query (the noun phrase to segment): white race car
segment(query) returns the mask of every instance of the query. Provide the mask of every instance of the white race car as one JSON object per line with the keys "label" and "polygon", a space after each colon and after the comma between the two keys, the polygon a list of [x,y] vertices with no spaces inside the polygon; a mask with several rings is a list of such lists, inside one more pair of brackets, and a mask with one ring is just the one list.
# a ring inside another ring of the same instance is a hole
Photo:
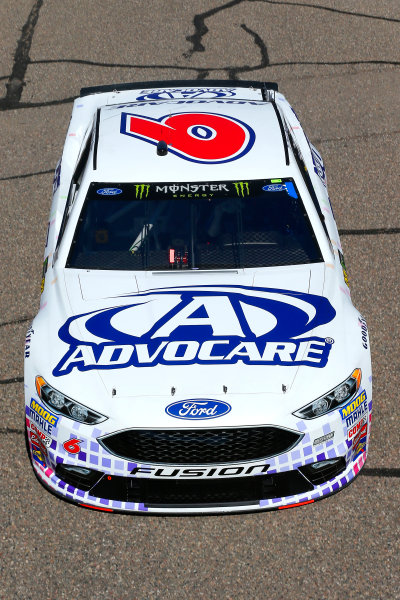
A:
{"label": "white race car", "polygon": [[217,513],[280,509],[311,503],[339,491],[353,480],[366,461],[372,410],[372,380],[368,332],[365,320],[352,304],[338,232],[326,187],[325,168],[320,154],[307,138],[292,108],[274,83],[231,81],[161,81],[83,89],[75,102],[62,158],[56,168],[45,252],[40,310],[28,330],[25,347],[25,392],[27,441],[34,471],[48,490],[74,503],[97,510],[161,514]]}

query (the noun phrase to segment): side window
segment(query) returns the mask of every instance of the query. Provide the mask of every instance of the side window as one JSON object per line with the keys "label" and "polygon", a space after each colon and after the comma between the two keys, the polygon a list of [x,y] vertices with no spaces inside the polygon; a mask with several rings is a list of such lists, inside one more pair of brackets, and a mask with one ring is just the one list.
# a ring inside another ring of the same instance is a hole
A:
{"label": "side window", "polygon": [[74,204],[87,163],[90,151],[93,135],[88,135],[87,139],[82,150],[72,179],[61,225],[60,232],[58,237],[54,260],[55,261],[57,257],[58,249],[66,227],[73,204]]}
{"label": "side window", "polygon": [[317,212],[328,241],[330,247],[333,254],[333,249],[328,230],[327,229],[324,216],[322,212],[310,177],[306,166],[300,151],[292,136],[291,136],[289,132],[289,138],[292,149],[298,166],[303,178],[305,184],[307,188]]}

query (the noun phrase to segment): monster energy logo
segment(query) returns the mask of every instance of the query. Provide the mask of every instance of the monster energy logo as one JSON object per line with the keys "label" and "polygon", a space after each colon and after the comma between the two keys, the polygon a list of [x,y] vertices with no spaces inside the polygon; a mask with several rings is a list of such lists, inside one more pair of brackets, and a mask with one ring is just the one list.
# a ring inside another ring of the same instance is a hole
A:
{"label": "monster energy logo", "polygon": [[149,189],[150,189],[150,185],[146,184],[138,184],[134,186],[135,188],[135,195],[136,199],[142,199],[148,197]]}
{"label": "monster energy logo", "polygon": [[235,188],[236,192],[239,197],[243,197],[247,195],[248,197],[249,193],[249,186],[248,182],[237,182],[232,184],[236,187]]}

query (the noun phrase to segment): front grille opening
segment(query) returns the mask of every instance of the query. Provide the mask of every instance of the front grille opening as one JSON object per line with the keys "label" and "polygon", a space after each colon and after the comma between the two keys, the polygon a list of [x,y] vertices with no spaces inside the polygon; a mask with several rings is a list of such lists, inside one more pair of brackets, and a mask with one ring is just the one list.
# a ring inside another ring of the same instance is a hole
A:
{"label": "front grille opening", "polygon": [[151,478],[128,477],[114,476],[109,479],[105,477],[98,482],[90,492],[91,496],[112,500],[142,503],[148,506],[159,507],[173,507],[241,504],[252,504],[257,503],[262,499],[278,498],[308,492],[315,488],[296,470],[277,474],[207,480],[162,480]]}
{"label": "front grille opening", "polygon": [[335,459],[320,461],[298,468],[308,480],[315,485],[320,485],[338,476],[346,467],[345,457],[335,458]]}
{"label": "front grille opening", "polygon": [[286,452],[295,446],[303,436],[302,433],[271,426],[258,427],[211,429],[126,430],[98,439],[99,443],[110,453],[122,458],[143,464],[194,465],[216,464],[260,460]]}
{"label": "front grille opening", "polygon": [[56,465],[55,473],[62,481],[79,489],[86,491],[90,490],[99,480],[103,475],[103,473],[92,469],[71,465],[60,464]]}

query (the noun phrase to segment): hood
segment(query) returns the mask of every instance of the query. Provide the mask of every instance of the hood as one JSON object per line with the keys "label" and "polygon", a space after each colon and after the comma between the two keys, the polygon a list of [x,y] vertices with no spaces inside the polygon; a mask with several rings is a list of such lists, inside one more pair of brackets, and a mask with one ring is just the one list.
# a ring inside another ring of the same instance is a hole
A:
{"label": "hood", "polygon": [[250,410],[250,406],[264,407],[269,415],[278,410],[287,414],[329,390],[346,378],[357,365],[353,364],[355,343],[359,328],[352,325],[355,310],[337,284],[334,271],[321,264],[238,271],[183,273],[107,273],[64,269],[52,289],[57,298],[50,297],[35,320],[36,369],[53,387],[110,417],[130,414],[135,424],[153,418],[148,406],[165,406],[176,399],[219,398],[241,408],[228,414],[227,419],[239,417],[242,423],[253,421],[260,408]]}
{"label": "hood", "polygon": [[66,270],[64,274],[64,295],[60,284],[59,297],[64,296],[59,314],[46,314],[51,319],[52,377],[55,387],[65,386],[71,380],[87,383],[94,378],[100,378],[108,395],[114,394],[122,397],[169,396],[173,387],[180,396],[192,397],[213,396],[226,389],[235,394],[264,393],[281,394],[291,388],[301,365],[306,365],[309,371],[320,371],[327,365],[335,333],[336,310],[328,299],[322,295],[325,272],[323,263],[309,266],[277,268],[238,273],[234,272],[183,274],[145,274],[137,278],[128,273],[107,277],[107,286],[104,285],[104,273]]}

